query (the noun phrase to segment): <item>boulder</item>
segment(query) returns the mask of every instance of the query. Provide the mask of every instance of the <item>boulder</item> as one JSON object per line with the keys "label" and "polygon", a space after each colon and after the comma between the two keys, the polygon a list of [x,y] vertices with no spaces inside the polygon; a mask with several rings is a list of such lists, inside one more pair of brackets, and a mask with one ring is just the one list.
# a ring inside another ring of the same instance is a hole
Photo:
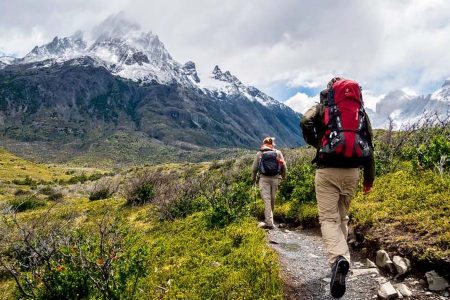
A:
{"label": "boulder", "polygon": [[392,261],[398,273],[398,274],[402,275],[408,272],[411,268],[411,264],[409,260],[410,259],[399,257],[401,256],[394,256]]}
{"label": "boulder", "polygon": [[406,297],[410,297],[412,296],[412,292],[411,291],[405,284],[399,283],[394,285],[395,289],[402,295]]}
{"label": "boulder", "polygon": [[376,265],[382,268],[387,269],[392,273],[394,273],[396,269],[388,254],[385,250],[378,250],[376,254]]}
{"label": "boulder", "polygon": [[369,259],[367,259],[366,262],[365,266],[367,267],[365,268],[375,268],[377,267],[376,264]]}
{"label": "boulder", "polygon": [[378,298],[384,300],[397,299],[398,297],[398,293],[396,289],[394,288],[390,282],[386,282],[386,283],[381,284],[379,289],[378,292]]}
{"label": "boulder", "polygon": [[433,270],[434,271],[427,272],[425,275],[429,286],[429,290],[434,291],[442,291],[449,287],[450,287],[449,283],[442,277],[436,272]]}

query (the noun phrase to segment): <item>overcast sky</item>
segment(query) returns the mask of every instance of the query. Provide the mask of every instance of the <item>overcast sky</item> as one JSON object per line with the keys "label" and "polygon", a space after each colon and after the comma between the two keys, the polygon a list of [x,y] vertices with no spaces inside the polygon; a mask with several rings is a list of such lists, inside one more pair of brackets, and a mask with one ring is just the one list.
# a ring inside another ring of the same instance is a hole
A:
{"label": "overcast sky", "polygon": [[122,12],[131,20],[140,24],[144,30],[151,30],[158,35],[174,58],[182,63],[191,60],[196,63],[201,75],[211,71],[216,63],[224,70],[229,70],[245,83],[253,85],[282,101],[287,100],[291,106],[301,111],[316,99],[317,92],[325,86],[330,77],[338,75],[354,79],[361,83],[366,92],[369,106],[373,106],[379,96],[396,89],[406,89],[421,94],[426,94],[440,86],[445,78],[450,78],[450,1],[426,0],[333,0],[329,1],[273,0],[188,0],[93,0],[89,1],[73,0],[0,0],[0,52],[11,55],[23,56],[35,46],[48,42],[55,36],[68,36],[79,30],[88,31],[111,15]]}

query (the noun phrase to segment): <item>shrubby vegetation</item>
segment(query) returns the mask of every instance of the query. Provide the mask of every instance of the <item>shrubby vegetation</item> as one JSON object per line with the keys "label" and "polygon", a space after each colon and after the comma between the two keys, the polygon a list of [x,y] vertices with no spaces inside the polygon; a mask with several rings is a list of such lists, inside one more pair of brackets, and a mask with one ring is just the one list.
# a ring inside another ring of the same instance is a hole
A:
{"label": "shrubby vegetation", "polygon": [[140,241],[136,234],[130,231],[129,227],[116,218],[112,219],[105,216],[92,228],[69,228],[58,222],[49,221],[48,214],[44,214],[30,224],[21,224],[15,215],[7,215],[3,221],[6,226],[0,250],[0,265],[10,273],[17,285],[16,297],[20,298],[43,299],[84,299],[91,298],[114,299],[134,299],[138,292],[143,279],[148,271],[148,247]]}
{"label": "shrubby vegetation", "polygon": [[[257,228],[252,215],[255,199],[251,197],[250,163],[253,157],[245,157],[237,160],[219,161],[210,164],[178,165],[138,168],[122,174],[117,180],[119,187],[110,189],[111,178],[105,177],[87,184],[85,200],[73,199],[68,195],[50,209],[35,210],[31,208],[23,212],[6,210],[0,230],[7,233],[0,242],[1,269],[7,281],[0,279],[0,289],[14,281],[16,288],[13,297],[20,298],[53,299],[91,298],[114,299],[163,299],[184,298],[205,299],[230,297],[237,298],[281,299],[281,284],[277,260],[273,251],[266,245],[264,231]],[[62,189],[49,184],[44,186],[37,186],[33,193],[23,189],[24,196],[34,195],[45,203],[45,198]],[[116,195],[104,201],[89,201],[86,197],[100,194],[111,195],[110,190]],[[111,211],[112,218],[104,218],[105,211]]]}
{"label": "shrubby vegetation", "polygon": [[[88,175],[66,171],[54,176],[45,173],[40,177],[36,175],[45,170],[33,165],[36,170],[32,178],[23,173],[16,185],[11,177],[1,183],[4,215],[0,227],[0,292],[14,283],[16,287],[13,297],[55,298],[152,299],[189,298],[193,299],[236,298],[280,299],[282,294],[276,257],[266,244],[264,231],[256,228],[256,218],[263,218],[263,205],[257,189],[250,180],[253,153],[229,160],[198,164],[147,166],[114,173],[98,172]],[[365,231],[367,239],[383,244],[392,244],[422,259],[438,261],[449,257],[450,241],[448,219],[450,196],[450,131],[448,122],[429,122],[400,132],[392,130],[377,131],[375,140],[377,177],[372,193],[366,196],[358,191],[351,206],[351,222]],[[318,219],[314,189],[314,168],[310,163],[315,153],[314,148],[283,150],[289,169],[288,178],[281,183],[275,210],[275,218],[292,224],[315,225]]]}

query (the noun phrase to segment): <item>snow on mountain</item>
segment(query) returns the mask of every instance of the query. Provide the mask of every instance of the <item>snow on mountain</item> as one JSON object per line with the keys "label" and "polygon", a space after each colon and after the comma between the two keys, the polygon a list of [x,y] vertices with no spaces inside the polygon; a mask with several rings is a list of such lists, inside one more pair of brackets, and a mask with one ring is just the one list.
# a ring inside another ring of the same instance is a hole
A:
{"label": "snow on mountain", "polygon": [[424,116],[436,114],[440,117],[443,118],[450,116],[450,80],[446,80],[440,89],[426,96],[420,96],[407,94],[405,91],[395,91],[388,94],[377,104],[375,113],[374,111],[369,112],[369,117],[371,118],[372,126],[375,128],[387,128],[391,119],[393,120],[396,128],[399,129],[409,124],[415,123],[421,120]]}
{"label": "snow on mountain", "polygon": [[234,96],[241,95],[245,96],[249,100],[258,102],[266,106],[271,105],[276,105],[281,104],[276,100],[263,93],[256,88],[251,86],[247,86],[242,83],[238,78],[233,75],[228,71],[224,72],[216,65],[210,76],[205,79],[201,80],[197,83],[200,88],[206,92],[213,93],[215,97],[221,98],[225,98],[229,96]]}
{"label": "snow on mountain", "polygon": [[83,35],[82,32],[78,32],[73,35],[69,37],[60,38],[56,36],[51,42],[45,45],[41,46],[37,46],[29,53],[25,57],[20,60],[21,63],[28,63],[46,60],[51,59],[58,59],[62,61],[78,57],[84,54],[86,47],[86,43],[83,39]]}
{"label": "snow on mountain", "polygon": [[41,46],[37,46],[23,58],[14,61],[4,57],[0,57],[0,69],[11,63],[29,64],[46,61],[39,67],[44,67],[69,61],[73,63],[79,63],[77,59],[83,57],[90,57],[98,64],[109,70],[112,74],[128,79],[144,83],[154,81],[164,84],[176,82],[191,88],[199,89],[219,100],[228,100],[242,96],[250,101],[258,102],[264,105],[278,105],[283,106],[283,104],[263,93],[254,87],[245,85],[237,78],[228,71],[222,72],[217,65],[211,75],[201,79],[196,70],[195,63],[189,61],[183,65],[173,59],[157,35],[151,32],[143,32],[138,24],[128,21],[120,14],[108,18],[93,30],[90,36],[93,42],[87,43],[82,32],[78,32],[71,36],[62,38],[56,37],[49,43]]}
{"label": "snow on mountain", "polygon": [[1,57],[0,58],[0,69],[1,69],[8,65],[13,64],[16,60],[16,58],[8,56],[3,56]]}

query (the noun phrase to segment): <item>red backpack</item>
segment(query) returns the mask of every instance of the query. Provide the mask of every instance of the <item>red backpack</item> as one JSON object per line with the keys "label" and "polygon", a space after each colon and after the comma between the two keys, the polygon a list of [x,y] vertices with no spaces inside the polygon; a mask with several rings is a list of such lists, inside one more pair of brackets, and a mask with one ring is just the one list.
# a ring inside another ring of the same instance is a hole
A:
{"label": "red backpack", "polygon": [[362,162],[370,156],[370,149],[368,141],[366,123],[361,89],[358,83],[354,81],[344,79],[335,82],[329,90],[327,100],[324,106],[324,114],[323,123],[325,127],[325,132],[321,140],[321,146],[318,153],[319,160],[328,161],[334,161],[339,160],[342,162],[348,161],[353,163],[357,161]]}

